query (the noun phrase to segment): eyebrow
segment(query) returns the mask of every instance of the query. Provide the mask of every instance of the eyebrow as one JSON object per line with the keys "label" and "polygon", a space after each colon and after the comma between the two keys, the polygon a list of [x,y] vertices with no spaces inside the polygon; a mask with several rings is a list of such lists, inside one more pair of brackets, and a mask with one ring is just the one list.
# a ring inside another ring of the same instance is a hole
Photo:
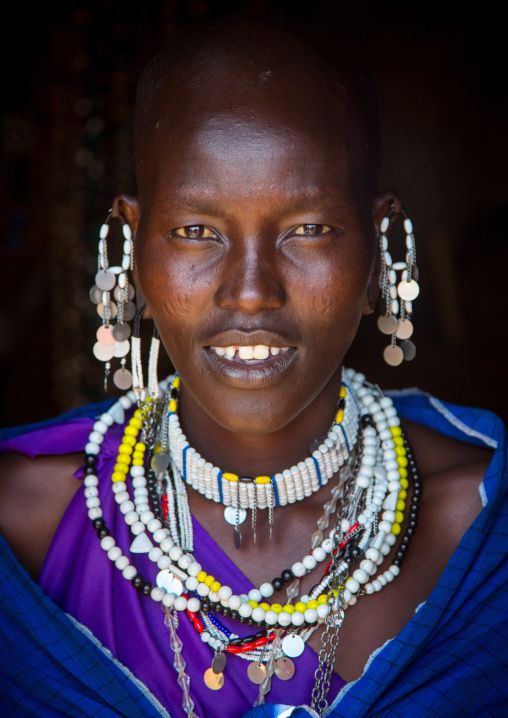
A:
{"label": "eyebrow", "polygon": [[[297,199],[289,197],[285,200],[281,198],[279,205],[284,208],[287,213],[312,211],[325,205],[332,205],[342,204],[342,200],[337,196],[326,193],[312,195],[306,195]],[[206,214],[213,216],[227,217],[223,207],[212,200],[201,197],[193,197],[175,192],[165,196],[168,203],[175,202],[181,207],[193,212],[200,214]]]}

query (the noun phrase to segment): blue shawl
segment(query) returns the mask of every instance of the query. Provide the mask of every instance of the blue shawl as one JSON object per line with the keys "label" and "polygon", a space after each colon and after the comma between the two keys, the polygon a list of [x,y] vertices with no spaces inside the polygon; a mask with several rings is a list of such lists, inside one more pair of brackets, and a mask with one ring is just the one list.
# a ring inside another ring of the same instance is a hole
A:
{"label": "blue shawl", "polygon": [[[423,718],[506,717],[508,713],[508,577],[508,474],[506,460],[506,431],[501,421],[489,412],[448,405],[422,393],[413,391],[394,396],[400,415],[464,441],[493,448],[495,452],[481,488],[484,509],[466,533],[432,593],[396,638],[392,639],[372,655],[361,678],[345,686],[331,705],[328,715],[339,718]],[[90,632],[58,608],[33,582],[2,540],[0,544],[0,699],[1,715],[45,718],[66,716],[146,718],[171,715],[126,668],[96,641]],[[317,716],[310,708],[268,704],[250,709],[244,718]],[[95,415],[96,407],[83,411],[79,415]]]}

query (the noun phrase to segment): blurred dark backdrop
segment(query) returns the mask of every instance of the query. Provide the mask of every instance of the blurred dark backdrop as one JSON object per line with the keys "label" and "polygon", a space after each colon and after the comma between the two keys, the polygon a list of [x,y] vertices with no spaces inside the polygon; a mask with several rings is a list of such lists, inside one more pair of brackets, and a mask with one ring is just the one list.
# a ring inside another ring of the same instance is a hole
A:
{"label": "blurred dark backdrop", "polygon": [[501,11],[488,2],[481,5],[434,2],[312,0],[304,3],[255,1],[163,0],[135,4],[102,0],[95,2],[74,2],[10,6],[10,22],[4,21],[1,53],[2,109],[0,120],[0,242],[2,301],[0,305],[1,424],[10,425],[46,418],[81,403],[101,398],[102,368],[90,353],[99,319],[87,296],[95,273],[98,230],[116,192],[135,193],[131,159],[132,112],[137,75],[155,50],[202,23],[241,9],[277,8],[316,25],[340,39],[356,53],[374,76],[379,92],[384,142],[381,188],[397,188],[415,227],[422,291],[415,305],[417,358],[397,369],[384,366],[381,356],[385,342],[370,317],[364,322],[348,362],[385,387],[419,386],[449,401],[491,408],[507,419],[508,382],[505,369],[508,341],[506,298],[508,183],[506,170],[508,117],[506,43]]}

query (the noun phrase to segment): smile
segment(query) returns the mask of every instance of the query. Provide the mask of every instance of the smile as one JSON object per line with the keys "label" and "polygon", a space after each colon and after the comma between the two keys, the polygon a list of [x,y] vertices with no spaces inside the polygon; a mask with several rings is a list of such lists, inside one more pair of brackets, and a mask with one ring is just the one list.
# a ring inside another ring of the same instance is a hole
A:
{"label": "smile", "polygon": [[289,351],[291,347],[283,347],[269,346],[261,344],[249,345],[245,346],[233,345],[225,347],[210,346],[210,350],[214,352],[218,355],[232,362],[240,361],[241,362],[248,362],[252,364],[257,364],[265,361],[272,357]]}

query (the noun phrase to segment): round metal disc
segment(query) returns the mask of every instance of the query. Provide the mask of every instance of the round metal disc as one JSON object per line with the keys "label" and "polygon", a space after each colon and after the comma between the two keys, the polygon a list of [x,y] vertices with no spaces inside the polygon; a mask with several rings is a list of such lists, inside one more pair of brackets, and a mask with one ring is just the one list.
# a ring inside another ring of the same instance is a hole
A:
{"label": "round metal disc", "polygon": [[96,358],[101,361],[109,361],[113,358],[114,354],[114,345],[105,346],[99,342],[95,342],[93,349],[93,353]]}
{"label": "round metal disc", "polygon": [[403,281],[399,283],[397,289],[399,297],[407,301],[412,301],[418,296],[419,292],[419,286],[415,280],[412,278],[410,282]]}
{"label": "round metal disc", "polygon": [[216,674],[213,671],[210,667],[204,674],[204,681],[207,687],[213,690],[217,690],[223,687],[224,683],[224,677],[222,673]]}
{"label": "round metal disc", "polygon": [[122,368],[115,371],[113,375],[113,381],[115,385],[118,388],[122,390],[127,390],[131,388],[132,384],[132,375],[130,371],[126,369]]}
{"label": "round metal disc", "polygon": [[112,328],[111,326],[107,326],[107,327],[103,325],[97,330],[96,335],[97,339],[99,343],[105,346],[109,346],[115,344],[115,339],[113,335]]}
{"label": "round metal disc", "polygon": [[397,320],[393,314],[379,316],[377,322],[378,329],[384,334],[389,335],[395,332],[397,328]]}
{"label": "round metal disc", "polygon": [[404,359],[407,361],[410,361],[414,359],[416,355],[416,348],[414,343],[410,340],[406,340],[401,343],[401,348],[403,352]]}
{"label": "round metal disc", "polygon": [[282,657],[277,660],[275,664],[275,672],[278,678],[283,681],[290,680],[294,676],[295,670],[295,666],[293,662],[290,658],[286,657],[287,658]]}
{"label": "round metal disc", "polygon": [[216,674],[221,674],[226,666],[226,655],[223,651],[215,655],[212,661],[212,671]]}
{"label": "round metal disc", "polygon": [[109,291],[113,289],[116,283],[116,278],[114,274],[110,271],[106,270],[99,270],[96,275],[95,280],[97,286],[100,290],[105,291]]}
{"label": "round metal disc", "polygon": [[[110,320],[116,318],[118,311],[116,304],[112,303],[110,303],[109,318]],[[104,305],[101,301],[97,306],[97,312],[101,319],[104,317]]]}
{"label": "round metal disc", "polygon": [[131,321],[134,317],[136,313],[136,305],[132,302],[127,302],[124,307],[124,321]]}
{"label": "round metal disc", "polygon": [[282,649],[286,656],[288,656],[292,658],[300,656],[303,652],[305,647],[305,643],[301,637],[295,634],[290,634],[285,637],[282,642]]}
{"label": "round metal disc", "polygon": [[224,511],[224,517],[227,523],[234,526],[240,524],[244,522],[247,516],[247,511],[241,508],[237,509],[231,506],[227,506]]}
{"label": "round metal disc", "polygon": [[102,291],[96,286],[98,285],[93,285],[91,289],[90,288],[89,296],[92,303],[97,304],[101,302],[102,300]]}
{"label": "round metal disc", "polygon": [[401,348],[397,346],[388,345],[383,352],[383,356],[386,363],[391,366],[397,366],[401,364],[404,358],[403,352]]}
{"label": "round metal disc", "polygon": [[150,465],[153,471],[158,474],[164,471],[168,468],[169,464],[169,454],[160,452],[161,453],[154,454],[150,461]]}
{"label": "round metal disc", "polygon": [[[130,284],[128,286],[128,301],[132,301],[134,299],[135,293],[134,287]],[[119,289],[120,289],[117,285],[114,290],[114,297],[118,302],[119,298]]]}
{"label": "round metal disc", "polygon": [[174,575],[171,571],[167,569],[163,569],[157,574],[156,581],[158,587],[163,588],[168,592],[180,596],[183,591],[183,585],[181,581],[177,578]]}
{"label": "round metal disc", "polygon": [[404,340],[408,339],[413,333],[414,329],[412,322],[408,319],[402,319],[398,321],[396,333],[397,338]]}
{"label": "round metal disc", "polygon": [[249,680],[255,684],[259,685],[263,682],[266,677],[266,670],[264,665],[256,662],[251,662],[248,667],[247,671]]}
{"label": "round metal disc", "polygon": [[128,323],[124,322],[125,323],[117,323],[112,327],[112,331],[114,339],[119,342],[122,342],[130,338],[131,334],[131,330]]}
{"label": "round metal disc", "polygon": [[119,342],[115,342],[114,347],[114,357],[121,358],[127,355],[130,350],[130,342],[127,340]]}

